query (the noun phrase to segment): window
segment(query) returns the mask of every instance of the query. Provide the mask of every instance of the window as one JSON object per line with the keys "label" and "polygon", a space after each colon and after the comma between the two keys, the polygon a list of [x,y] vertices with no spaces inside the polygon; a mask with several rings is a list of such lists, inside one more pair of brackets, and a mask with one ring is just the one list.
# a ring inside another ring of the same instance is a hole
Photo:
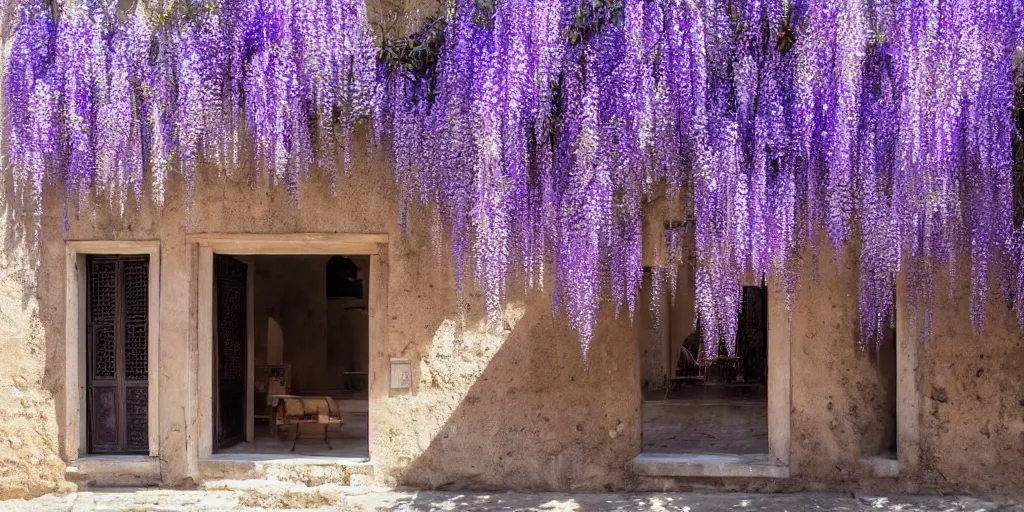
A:
{"label": "window", "polygon": [[150,450],[149,431],[149,349],[149,256],[92,255],[86,258],[86,421],[88,452],[96,454],[125,453],[148,454]]}

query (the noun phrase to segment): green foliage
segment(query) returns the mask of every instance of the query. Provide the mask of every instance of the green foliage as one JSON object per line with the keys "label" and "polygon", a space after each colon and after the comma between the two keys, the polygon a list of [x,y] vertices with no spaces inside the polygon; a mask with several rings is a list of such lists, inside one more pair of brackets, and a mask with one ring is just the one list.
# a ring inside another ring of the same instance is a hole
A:
{"label": "green foliage", "polygon": [[418,31],[408,36],[400,36],[396,34],[397,15],[391,15],[387,24],[378,24],[377,28],[378,36],[378,59],[391,69],[398,69],[412,74],[420,78],[433,76],[440,52],[444,44],[447,21],[443,16],[429,19],[425,25]]}
{"label": "green foliage", "polygon": [[475,9],[474,11],[473,22],[477,25],[483,27],[491,28],[494,24],[495,4],[495,0],[474,0]]}
{"label": "green foliage", "polygon": [[793,7],[790,2],[786,2],[783,7],[783,17],[776,38],[776,48],[780,53],[784,55],[792,49],[796,42],[797,26],[798,21],[794,15]]}
{"label": "green foliage", "polygon": [[621,28],[624,23],[624,0],[582,0],[576,7],[572,23],[564,29],[564,35],[571,45],[576,45],[584,43],[596,34],[600,33],[608,23]]}

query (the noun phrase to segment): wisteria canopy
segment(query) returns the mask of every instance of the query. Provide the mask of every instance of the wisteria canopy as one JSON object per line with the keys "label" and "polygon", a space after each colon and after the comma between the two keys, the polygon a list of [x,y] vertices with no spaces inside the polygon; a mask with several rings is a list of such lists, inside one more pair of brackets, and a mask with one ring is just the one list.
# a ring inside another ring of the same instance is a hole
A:
{"label": "wisteria canopy", "polygon": [[[451,0],[420,31],[400,38],[369,18],[363,0],[182,0],[163,12],[118,12],[117,1],[74,0],[49,4],[33,0],[19,4],[3,84],[4,170],[16,200],[31,206],[25,232],[39,237],[43,184],[60,184],[71,198],[107,201],[116,213],[145,200],[162,205],[170,172],[181,174],[190,206],[200,162],[227,172],[241,167],[298,198],[297,189],[315,173],[325,173],[339,197],[347,194],[333,169],[349,169],[351,140],[357,132],[388,153],[402,196],[402,223],[408,203],[423,203],[436,212],[435,227],[450,244],[459,290],[467,266],[484,291],[488,312],[497,315],[513,278],[533,288],[551,279],[554,300],[578,331],[586,358],[602,299],[633,313],[643,278],[642,211],[656,188],[680,195],[696,247],[696,314],[707,344],[724,340],[733,351],[742,275],[775,276],[792,293],[802,266],[801,255],[827,236],[822,259],[831,261],[845,245],[858,250],[861,342],[873,342],[893,317],[897,273],[905,272],[910,293],[927,312],[936,272],[968,265],[972,284],[971,319],[981,327],[990,280],[1024,322],[1024,236],[1015,227],[1014,154],[1024,100],[1014,81],[1015,52],[1024,45],[1024,0]],[[664,238],[671,265],[654,271],[654,290],[672,288],[685,228],[672,226]]]}

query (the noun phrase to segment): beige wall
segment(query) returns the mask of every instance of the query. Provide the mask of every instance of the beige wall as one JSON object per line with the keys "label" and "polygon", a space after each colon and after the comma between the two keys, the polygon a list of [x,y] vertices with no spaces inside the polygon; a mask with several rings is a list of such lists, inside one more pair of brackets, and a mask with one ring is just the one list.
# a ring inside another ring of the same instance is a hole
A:
{"label": "beige wall", "polygon": [[[179,179],[172,179],[167,207],[131,206],[123,219],[103,211],[72,217],[67,239],[161,240],[160,375],[160,459],[163,483],[176,486],[198,477],[197,416],[197,247],[185,243],[189,233],[387,233],[391,240],[384,255],[388,335],[371,341],[369,357],[372,437],[371,450],[381,482],[413,485],[550,490],[650,489],[683,488],[693,482],[633,477],[628,462],[640,451],[640,348],[636,324],[604,307],[588,370],[584,368],[576,338],[563,317],[553,314],[547,292],[510,299],[504,331],[489,331],[481,326],[481,294],[470,288],[465,329],[460,328],[449,258],[444,250],[437,259],[426,226],[414,222],[430,216],[417,211],[408,237],[399,229],[397,194],[390,170],[358,160],[353,176],[342,181],[338,197],[331,197],[321,181],[303,187],[297,210],[280,189],[252,188],[244,178],[202,178],[192,220],[186,224]],[[919,374],[921,474],[906,474],[897,484],[871,480],[861,473],[857,461],[885,419],[884,383],[870,356],[856,348],[856,257],[846,253],[839,268],[825,263],[816,282],[807,271],[792,310],[792,421],[791,478],[771,481],[727,480],[716,485],[754,489],[880,489],[890,487],[1020,493],[1024,471],[1024,398],[1022,336],[1007,306],[992,298],[985,330],[976,337],[969,327],[966,285],[955,285],[952,300],[944,293],[937,296],[935,338],[920,345]],[[0,264],[0,396],[0,496],[36,494],[57,488],[63,480],[59,425],[63,425],[64,263],[60,189],[49,187],[39,267],[17,239],[20,223],[4,217],[4,251]],[[389,356],[413,360],[413,394],[388,398],[386,369]],[[937,290],[948,288],[940,276]]]}

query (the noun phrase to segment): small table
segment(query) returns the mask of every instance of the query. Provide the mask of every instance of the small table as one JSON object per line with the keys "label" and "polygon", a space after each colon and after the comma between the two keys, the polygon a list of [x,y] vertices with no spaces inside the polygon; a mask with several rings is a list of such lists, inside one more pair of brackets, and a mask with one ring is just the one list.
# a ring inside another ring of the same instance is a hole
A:
{"label": "small table", "polygon": [[328,449],[332,449],[328,437],[328,428],[332,425],[344,425],[344,419],[334,399],[329,396],[270,395],[268,395],[268,405],[274,410],[272,427],[274,436],[278,436],[278,429],[280,425],[294,425],[292,451],[294,452],[299,434],[299,428],[301,424],[318,424],[324,426],[324,440],[327,445]]}

